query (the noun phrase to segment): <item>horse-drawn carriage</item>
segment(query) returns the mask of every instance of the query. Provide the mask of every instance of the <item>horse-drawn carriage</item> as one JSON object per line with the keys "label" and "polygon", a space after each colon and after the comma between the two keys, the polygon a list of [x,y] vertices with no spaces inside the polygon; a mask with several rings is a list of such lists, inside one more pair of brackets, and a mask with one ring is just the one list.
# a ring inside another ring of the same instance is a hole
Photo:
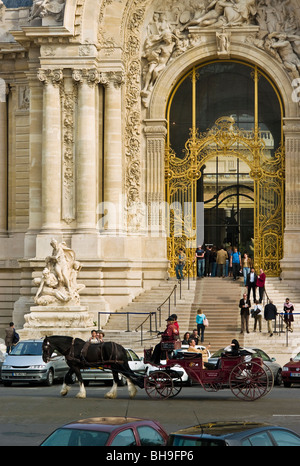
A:
{"label": "horse-drawn carriage", "polygon": [[[273,387],[274,383],[274,378],[272,373],[268,367],[264,364],[261,358],[252,358],[251,355],[244,355],[232,356],[225,354],[220,358],[216,366],[211,367],[209,363],[203,363],[202,353],[178,352],[176,356],[172,356],[172,345],[169,343],[169,349],[171,353],[171,357],[167,359],[165,364],[159,366],[145,377],[144,386],[148,396],[154,399],[162,399],[174,397],[181,391],[182,387],[180,372],[173,369],[175,365],[184,369],[191,380],[199,384],[207,391],[216,391],[226,388],[230,388],[233,393],[238,399],[252,401],[268,394]],[[145,350],[145,362],[150,361],[151,354],[151,350]]]}
{"label": "horse-drawn carriage", "polygon": [[[229,387],[236,397],[243,400],[255,400],[269,393],[273,386],[274,382],[273,374],[260,358],[253,358],[242,354],[235,357],[225,355],[220,358],[216,367],[211,368],[203,361],[202,354],[185,352],[173,351],[175,346],[172,341],[161,343],[164,345],[163,349],[169,356],[164,364],[157,366],[153,371],[142,377],[140,374],[136,374],[130,369],[125,349],[116,343],[110,342],[89,345],[85,354],[84,350],[86,343],[82,340],[66,336],[53,336],[44,338],[43,347],[43,359],[46,363],[51,359],[51,355],[56,350],[65,356],[70,369],[65,377],[61,394],[66,395],[70,388],[69,383],[74,372],[78,379],[80,387],[77,397],[84,398],[86,394],[80,370],[81,368],[100,365],[111,370],[114,378],[113,388],[104,396],[115,399],[119,372],[126,377],[130,398],[134,397],[137,391],[135,386],[143,387],[150,398],[157,399],[164,399],[176,396],[182,390],[182,383],[180,371],[174,369],[179,366],[186,371],[190,379],[201,385],[207,391],[216,391]],[[151,350],[145,350],[145,363],[150,362]]]}

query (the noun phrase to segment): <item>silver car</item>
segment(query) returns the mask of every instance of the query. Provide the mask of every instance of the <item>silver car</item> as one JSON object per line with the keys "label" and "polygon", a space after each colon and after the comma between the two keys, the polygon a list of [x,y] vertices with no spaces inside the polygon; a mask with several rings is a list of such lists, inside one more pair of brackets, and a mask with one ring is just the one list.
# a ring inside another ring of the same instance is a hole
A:
{"label": "silver car", "polygon": [[[111,370],[98,367],[93,368],[92,367],[85,369],[81,369],[81,373],[84,383],[86,386],[91,382],[103,382],[106,384],[111,384],[113,380],[113,375]],[[144,363],[143,358],[141,358],[130,348],[125,348],[128,359],[130,369],[136,373],[144,374],[146,371],[146,366]],[[120,374],[118,374],[119,381],[117,385],[122,386],[126,384],[126,378]]]}
{"label": "silver car", "polygon": [[4,359],[1,372],[1,376],[4,386],[11,386],[13,382],[45,383],[48,387],[52,385],[55,379],[63,379],[64,375],[68,372],[69,368],[63,356],[56,353],[53,354],[50,362],[45,363],[42,358],[42,348],[43,340],[28,340],[20,341]]}

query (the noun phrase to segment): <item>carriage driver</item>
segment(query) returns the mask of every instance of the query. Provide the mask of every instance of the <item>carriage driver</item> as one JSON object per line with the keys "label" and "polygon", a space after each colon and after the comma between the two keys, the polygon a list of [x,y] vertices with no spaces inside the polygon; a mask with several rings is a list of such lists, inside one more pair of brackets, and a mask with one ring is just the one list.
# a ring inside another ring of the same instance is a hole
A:
{"label": "carriage driver", "polygon": [[161,343],[164,342],[174,342],[178,340],[179,338],[179,333],[178,326],[175,325],[174,317],[173,315],[167,318],[167,326],[164,332],[161,332],[157,335],[161,335],[161,342],[155,346],[150,362],[154,364],[160,364],[160,360],[165,358],[165,353],[166,352],[161,349]]}

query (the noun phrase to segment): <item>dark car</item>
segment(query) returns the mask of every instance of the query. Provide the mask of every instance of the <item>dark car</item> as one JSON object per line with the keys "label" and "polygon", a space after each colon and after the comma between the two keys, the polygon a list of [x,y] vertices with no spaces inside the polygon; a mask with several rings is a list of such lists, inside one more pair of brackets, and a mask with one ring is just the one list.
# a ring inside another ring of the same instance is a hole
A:
{"label": "dark car", "polygon": [[300,352],[293,358],[291,358],[289,362],[284,365],[282,369],[282,373],[283,383],[285,387],[289,387],[293,384],[299,384],[300,382]]}
{"label": "dark car", "polygon": [[[278,385],[278,386],[282,384],[282,367],[277,363],[275,358],[269,356],[262,350],[258,348],[254,348],[244,348],[253,351],[252,357],[257,359],[257,357],[261,358],[264,364],[270,369],[273,374],[274,378],[274,385]],[[219,358],[220,358],[222,353],[226,350],[223,348],[213,354],[208,360],[209,364],[216,365]]]}
{"label": "dark car", "polygon": [[140,418],[118,417],[101,417],[99,418],[90,418],[76,421],[65,425],[57,429],[47,438],[42,442],[41,446],[162,446],[166,445],[168,435],[162,427],[157,421],[149,420],[145,420]]}
{"label": "dark car", "polygon": [[288,429],[281,427],[258,423],[244,422],[215,422],[193,426],[178,431],[169,435],[168,445],[179,447],[206,446],[300,446],[300,436],[296,433]]}

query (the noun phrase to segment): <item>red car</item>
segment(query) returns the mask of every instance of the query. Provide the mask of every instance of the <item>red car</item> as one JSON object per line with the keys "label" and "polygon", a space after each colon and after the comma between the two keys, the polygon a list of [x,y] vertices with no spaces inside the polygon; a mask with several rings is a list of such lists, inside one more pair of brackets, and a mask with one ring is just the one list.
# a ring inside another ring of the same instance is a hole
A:
{"label": "red car", "polygon": [[42,442],[41,446],[163,446],[167,444],[168,435],[162,427],[157,421],[140,419],[141,418],[117,417],[101,417],[97,418],[91,418],[75,421],[67,424],[57,429],[48,437]]}
{"label": "red car", "polygon": [[296,383],[300,383],[300,351],[295,357],[290,359],[290,361],[283,366],[282,371],[282,377],[283,383],[285,387],[290,387],[292,383],[293,384]]}

